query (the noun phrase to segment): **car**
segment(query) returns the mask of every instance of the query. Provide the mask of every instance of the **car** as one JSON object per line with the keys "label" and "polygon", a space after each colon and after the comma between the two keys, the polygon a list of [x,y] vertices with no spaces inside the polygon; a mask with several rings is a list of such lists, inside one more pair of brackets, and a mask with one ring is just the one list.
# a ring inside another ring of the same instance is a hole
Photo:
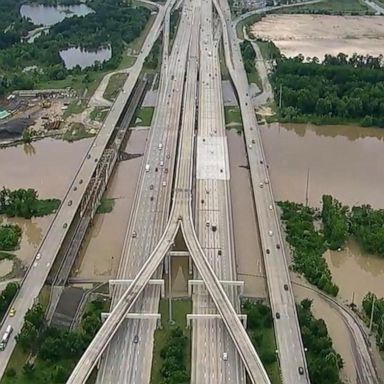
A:
{"label": "car", "polygon": [[276,319],[280,319],[280,313],[278,312],[277,311],[275,315]]}
{"label": "car", "polygon": [[136,238],[137,236],[137,235],[136,231],[133,231],[132,236],[132,238]]}
{"label": "car", "polygon": [[287,291],[288,291],[288,285],[286,284],[284,284],[284,290]]}
{"label": "car", "polygon": [[168,172],[168,168],[165,168],[164,171],[165,174],[169,173]]}
{"label": "car", "polygon": [[210,226],[210,222],[208,219],[206,222],[206,227],[209,227]]}
{"label": "car", "polygon": [[222,254],[222,250],[219,249],[218,251],[218,255],[221,256]]}
{"label": "car", "polygon": [[255,144],[255,140],[253,139],[252,138],[252,143]]}
{"label": "car", "polygon": [[302,375],[304,374],[304,370],[303,367],[299,366],[298,369],[299,374]]}
{"label": "car", "polygon": [[11,308],[9,315],[10,317],[14,317],[16,313],[16,309],[15,308]]}
{"label": "car", "polygon": [[39,252],[36,257],[36,260],[40,260],[41,256],[41,255]]}
{"label": "car", "polygon": [[162,186],[165,187],[167,185],[165,180],[164,182],[163,180]]}
{"label": "car", "polygon": [[268,249],[266,249],[266,253],[269,254],[270,254],[270,250]]}
{"label": "car", "polygon": [[150,186],[150,190],[153,190],[154,189],[154,185],[152,183]]}
{"label": "car", "polygon": [[248,148],[249,147],[251,150],[252,148],[252,144],[249,144]]}
{"label": "car", "polygon": [[164,162],[162,161],[160,161],[160,167],[163,167],[164,166]]}
{"label": "car", "polygon": [[137,344],[139,340],[139,339],[138,335],[135,335],[133,342]]}
{"label": "car", "polygon": [[272,236],[273,235],[273,231],[271,230],[269,230],[268,233],[269,236]]}
{"label": "car", "polygon": [[155,171],[156,172],[158,172],[158,168],[156,166]]}
{"label": "car", "polygon": [[276,248],[278,249],[282,248],[280,246],[280,244],[276,244]]}
{"label": "car", "polygon": [[227,352],[224,352],[223,355],[223,360],[226,361],[228,360],[228,357]]}
{"label": "car", "polygon": [[267,184],[269,184],[269,180],[267,179],[265,179],[264,183]]}
{"label": "car", "polygon": [[72,200],[69,200],[68,202],[68,206],[71,206],[72,204]]}
{"label": "car", "polygon": [[150,200],[153,201],[154,199],[153,195],[152,197],[151,195]]}
{"label": "car", "polygon": [[264,185],[261,181],[259,185],[261,189],[262,187],[263,189],[263,185]]}
{"label": "car", "polygon": [[272,210],[273,210],[273,205],[269,205],[269,209]]}

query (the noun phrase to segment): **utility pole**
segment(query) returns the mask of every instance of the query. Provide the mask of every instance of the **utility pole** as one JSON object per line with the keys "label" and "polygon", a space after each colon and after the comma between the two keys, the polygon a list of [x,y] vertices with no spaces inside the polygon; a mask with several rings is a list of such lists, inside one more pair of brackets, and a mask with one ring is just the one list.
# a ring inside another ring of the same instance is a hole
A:
{"label": "utility pole", "polygon": [[376,297],[374,295],[373,299],[371,313],[370,319],[369,330],[369,335],[371,335],[373,320],[374,311],[375,301]]}
{"label": "utility pole", "polygon": [[307,171],[306,186],[305,203],[306,208],[308,206],[309,194],[309,183],[310,171],[308,167]]}

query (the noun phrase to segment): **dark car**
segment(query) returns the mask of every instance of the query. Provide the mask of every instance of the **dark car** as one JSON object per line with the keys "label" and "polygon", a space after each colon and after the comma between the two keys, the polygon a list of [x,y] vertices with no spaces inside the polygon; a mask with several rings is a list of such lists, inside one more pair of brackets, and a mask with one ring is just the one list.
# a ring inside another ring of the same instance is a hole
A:
{"label": "dark car", "polygon": [[266,249],[266,253],[269,254],[270,254],[270,250],[268,249]]}
{"label": "dark car", "polygon": [[278,312],[277,311],[275,315],[276,319],[280,319],[280,313]]}
{"label": "dark car", "polygon": [[304,370],[303,367],[299,366],[301,367],[298,367],[299,374],[302,375],[304,374]]}
{"label": "dark car", "polygon": [[284,284],[284,290],[288,291],[288,285],[286,284]]}
{"label": "dark car", "polygon": [[136,343],[138,343],[139,339],[138,335],[137,334],[134,338],[133,342]]}
{"label": "dark car", "polygon": [[276,248],[278,249],[282,248],[280,246],[280,244],[276,244]]}

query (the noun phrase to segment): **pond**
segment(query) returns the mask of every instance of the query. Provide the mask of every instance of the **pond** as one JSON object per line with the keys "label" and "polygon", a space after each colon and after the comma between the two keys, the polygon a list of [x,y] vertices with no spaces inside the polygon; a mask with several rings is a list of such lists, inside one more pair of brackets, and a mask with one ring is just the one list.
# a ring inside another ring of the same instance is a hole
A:
{"label": "pond", "polygon": [[60,51],[60,56],[64,62],[66,68],[71,69],[79,65],[82,69],[93,65],[97,62],[101,63],[110,59],[112,55],[112,51],[110,47],[104,48],[99,49],[95,51],[90,51],[83,49],[79,47],[72,47],[67,49]]}
{"label": "pond", "polygon": [[60,22],[66,17],[79,16],[84,16],[94,11],[86,5],[84,4],[65,6],[46,6],[39,4],[23,4],[20,9],[21,16],[25,18],[30,19],[33,24],[38,25],[51,26]]}

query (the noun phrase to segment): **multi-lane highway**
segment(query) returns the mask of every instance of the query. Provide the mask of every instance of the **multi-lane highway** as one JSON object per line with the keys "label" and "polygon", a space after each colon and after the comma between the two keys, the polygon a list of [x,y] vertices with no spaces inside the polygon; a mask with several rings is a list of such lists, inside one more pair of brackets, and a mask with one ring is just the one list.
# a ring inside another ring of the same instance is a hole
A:
{"label": "multi-lane highway", "polygon": [[251,99],[249,95],[248,82],[242,61],[240,50],[235,31],[232,26],[230,9],[226,0],[214,0],[217,9],[223,25],[223,35],[226,63],[236,89],[240,105],[242,116],[255,202],[256,207],[264,258],[270,302],[274,321],[275,333],[283,382],[289,384],[310,383],[304,348],[302,341],[291,284],[284,247],[280,246],[282,242],[282,238],[274,200],[269,178],[262,142]]}
{"label": "multi-lane highway", "polygon": [[[268,377],[253,346],[228,297],[206,257],[199,243],[193,226],[192,207],[191,203],[192,199],[193,153],[194,143],[194,115],[191,109],[191,97],[195,103],[196,94],[192,91],[184,91],[184,97],[183,120],[190,123],[182,125],[180,136],[178,157],[176,169],[174,193],[170,217],[164,233],[159,242],[121,298],[116,304],[110,315],[101,328],[80,360],[68,381],[69,384],[84,383],[119,327],[125,319],[126,313],[130,311],[144,289],[149,280],[153,276],[161,262],[172,245],[179,227],[182,229],[186,243],[196,267],[205,283],[208,290],[241,357],[252,383],[269,383]],[[188,65],[197,58],[189,57]],[[188,1],[187,3],[193,9],[194,5]]]}
{"label": "multi-lane highway", "polygon": [[[168,220],[174,167],[174,163],[182,97],[182,92],[185,73],[185,64],[188,47],[184,42],[188,40],[190,33],[189,8],[185,6],[171,55],[168,58],[169,18],[170,6],[165,17],[163,41],[164,45],[162,67],[158,99],[151,129],[150,137],[143,162],[141,177],[135,200],[135,207],[128,226],[118,273],[118,279],[133,279],[159,240]],[[102,363],[97,382],[104,383],[148,383],[150,379],[153,343],[153,336],[157,321],[149,319],[125,320],[110,344]],[[133,312],[144,313],[157,313],[160,294],[159,288],[155,286],[148,286],[133,308]],[[113,305],[118,301],[126,287],[118,286],[113,295]]]}
{"label": "multi-lane highway", "polygon": [[[37,250],[36,255],[22,282],[21,288],[12,305],[18,316],[11,317],[7,314],[4,319],[0,331],[0,335],[3,335],[8,324],[13,327],[13,335],[17,335],[21,329],[24,322],[24,317],[27,311],[33,304],[35,299],[39,294],[47,278],[48,274],[59,251],[72,221],[75,216],[91,178],[114,130],[140,74],[145,59],[157,38],[166,10],[172,0],[169,0],[164,7],[160,8],[158,14],[146,39],[139,55],[121,92],[114,103],[100,131],[89,150],[85,155],[63,199],[62,204]],[[7,346],[0,356],[0,376],[3,375],[6,367],[15,345],[14,337],[12,337]]]}
{"label": "multi-lane highway", "polygon": [[[236,280],[236,270],[234,260],[231,212],[229,188],[229,166],[225,128],[223,101],[221,82],[220,66],[218,56],[219,33],[214,37],[213,25],[212,2],[208,0],[203,0],[201,7],[200,60],[199,80],[198,127],[196,155],[196,195],[195,199],[196,213],[196,228],[199,241],[206,257],[219,279],[224,280]],[[245,375],[244,368],[234,345],[227,332],[221,319],[199,318],[193,321],[192,362],[191,383],[245,383]],[[218,313],[204,286],[199,286],[194,290],[193,299],[193,311],[197,314]],[[239,302],[233,287],[228,287],[227,292],[235,309],[239,312]]]}

